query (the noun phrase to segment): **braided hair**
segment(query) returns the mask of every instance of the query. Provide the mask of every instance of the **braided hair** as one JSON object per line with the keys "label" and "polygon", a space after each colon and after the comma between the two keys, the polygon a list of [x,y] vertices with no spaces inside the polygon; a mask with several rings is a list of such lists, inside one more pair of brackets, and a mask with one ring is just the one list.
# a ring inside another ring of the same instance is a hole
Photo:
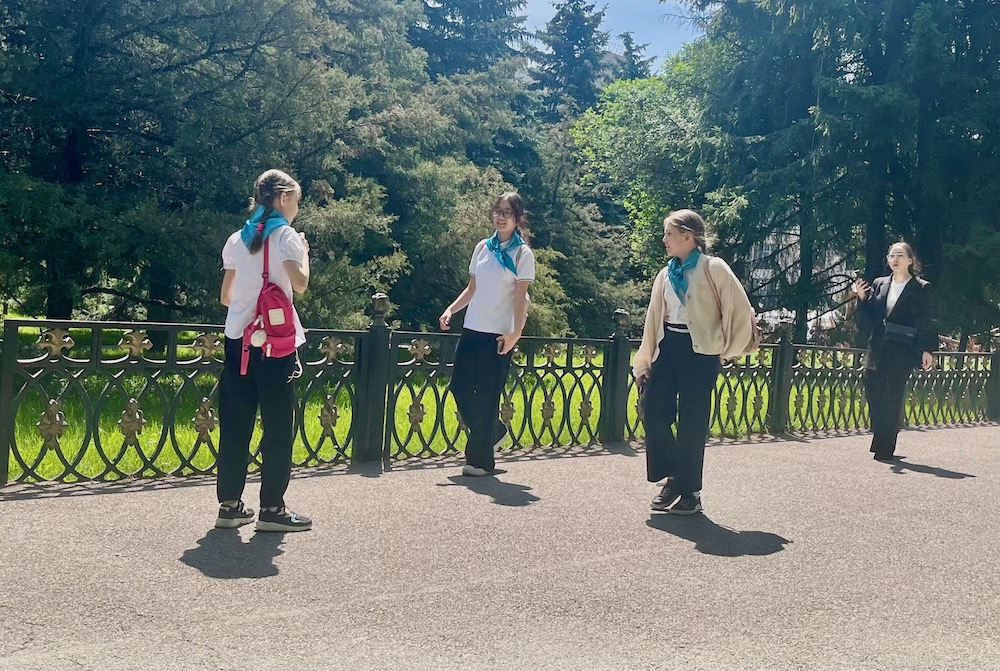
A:
{"label": "braided hair", "polygon": [[250,203],[250,211],[252,212],[259,206],[264,206],[264,211],[253,236],[249,249],[251,255],[256,253],[263,247],[263,233],[267,220],[275,210],[274,205],[275,198],[284,193],[301,191],[300,185],[288,174],[280,170],[270,169],[261,174],[256,180],[254,186],[254,195]]}

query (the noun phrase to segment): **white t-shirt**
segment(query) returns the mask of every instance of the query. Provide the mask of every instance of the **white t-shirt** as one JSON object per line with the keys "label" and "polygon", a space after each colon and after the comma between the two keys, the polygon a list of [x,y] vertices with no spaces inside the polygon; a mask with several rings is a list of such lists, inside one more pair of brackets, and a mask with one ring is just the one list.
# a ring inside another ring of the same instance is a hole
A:
{"label": "white t-shirt", "polygon": [[891,280],[886,302],[886,312],[887,316],[891,312],[909,280],[907,280],[901,283],[897,283],[895,280]]}
{"label": "white t-shirt", "polygon": [[[228,338],[237,339],[242,338],[244,329],[250,324],[255,314],[258,297],[263,285],[263,247],[255,254],[251,254],[241,237],[241,233],[239,229],[229,237],[222,251],[223,269],[236,271],[225,326],[225,334]],[[291,281],[282,263],[288,259],[301,265],[305,254],[305,247],[297,231],[289,225],[280,227],[268,236],[269,258],[268,263],[269,281],[279,286],[290,299],[294,301]],[[293,304],[293,312],[296,335],[295,345],[299,346],[305,342],[305,333]]]}
{"label": "white t-shirt", "polygon": [[[476,290],[468,307],[464,323],[465,328],[485,333],[504,334],[513,331],[515,323],[514,316],[514,296],[515,284],[520,281],[532,282],[535,278],[535,265],[533,252],[527,245],[519,246],[507,256],[515,261],[516,275],[504,267],[486,245],[486,240],[482,240],[476,246],[469,265],[469,273],[476,278]],[[501,249],[506,249],[510,241],[501,244]]]}

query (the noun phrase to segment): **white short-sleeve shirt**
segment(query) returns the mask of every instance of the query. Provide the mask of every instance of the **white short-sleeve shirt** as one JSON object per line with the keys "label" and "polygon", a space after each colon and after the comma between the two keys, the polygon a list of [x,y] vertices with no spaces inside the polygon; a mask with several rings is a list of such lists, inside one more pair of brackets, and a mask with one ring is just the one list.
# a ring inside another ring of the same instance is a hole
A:
{"label": "white short-sleeve shirt", "polygon": [[[252,255],[241,237],[241,231],[237,230],[229,237],[222,251],[223,269],[236,271],[225,326],[225,336],[234,339],[242,338],[244,329],[249,325],[255,315],[258,297],[263,285],[263,249]],[[305,247],[297,231],[289,225],[280,227],[268,236],[269,245],[269,281],[279,286],[294,303],[291,281],[284,267],[284,261],[292,261],[301,265],[305,256]],[[293,304],[293,312],[297,347],[305,342],[305,333]]]}
{"label": "white short-sleeve shirt", "polygon": [[685,325],[689,324],[686,307],[681,301],[668,278],[664,283],[664,298],[665,302],[664,321],[672,324]]}
{"label": "white short-sleeve shirt", "polygon": [[[486,245],[486,240],[482,240],[476,246],[469,265],[469,273],[476,278],[476,290],[468,307],[464,323],[465,328],[485,333],[504,334],[513,331],[515,323],[514,316],[514,302],[515,284],[521,281],[532,282],[535,278],[535,264],[533,251],[526,245],[519,246],[507,255],[515,262],[516,274],[504,267]],[[509,246],[509,242],[501,244],[501,250]]]}

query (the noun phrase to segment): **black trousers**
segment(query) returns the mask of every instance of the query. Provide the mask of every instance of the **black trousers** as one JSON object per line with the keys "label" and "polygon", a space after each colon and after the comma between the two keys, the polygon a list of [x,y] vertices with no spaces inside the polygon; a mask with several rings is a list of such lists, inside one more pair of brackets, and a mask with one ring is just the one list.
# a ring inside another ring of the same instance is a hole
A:
{"label": "black trousers", "polygon": [[890,343],[885,343],[874,369],[865,369],[865,393],[869,408],[871,428],[873,435],[870,451],[880,458],[887,458],[893,456],[901,421],[906,384],[913,368],[911,351],[903,347],[892,347]]}
{"label": "black trousers", "polygon": [[673,476],[678,493],[688,495],[701,491],[705,449],[710,419],[712,394],[721,366],[718,356],[697,354],[693,351],[690,335],[667,331],[659,345],[659,354],[650,371],[650,375],[642,397],[643,421],[646,431],[647,478],[651,483]]}
{"label": "black trousers", "polygon": [[513,352],[500,356],[497,350],[497,338],[500,334],[485,333],[463,328],[456,353],[450,388],[461,416],[469,431],[466,453],[466,463],[472,466],[491,470],[496,466],[493,446],[497,440],[503,436],[504,428],[498,417],[499,406]]}
{"label": "black trousers", "polygon": [[295,395],[291,377],[297,366],[295,354],[280,358],[264,357],[260,348],[251,348],[248,375],[240,376],[241,339],[226,338],[224,368],[220,381],[220,439],[218,461],[217,495],[220,502],[241,499],[245,485],[250,455],[250,444],[258,409],[264,431],[259,445],[262,461],[260,507],[284,507],[283,497],[289,483],[292,460],[292,445],[294,437]]}

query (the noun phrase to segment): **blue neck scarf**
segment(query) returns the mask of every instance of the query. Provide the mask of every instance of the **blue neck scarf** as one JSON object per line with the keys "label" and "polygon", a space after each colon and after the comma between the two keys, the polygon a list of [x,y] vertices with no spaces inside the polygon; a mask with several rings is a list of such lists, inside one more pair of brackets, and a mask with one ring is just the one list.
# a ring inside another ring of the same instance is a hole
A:
{"label": "blue neck scarf", "polygon": [[[246,222],[241,231],[241,239],[249,249],[256,231],[261,222],[265,209],[262,205],[256,208],[252,214],[251,218]],[[290,224],[277,210],[273,209],[263,227],[263,239],[266,240],[269,235],[279,228]]]}
{"label": "blue neck scarf", "polygon": [[668,264],[668,277],[672,287],[683,305],[686,300],[686,293],[688,289],[688,280],[684,272],[695,268],[701,255],[701,251],[695,248],[687,257],[682,264],[677,257],[672,257]]}
{"label": "blue neck scarf", "polygon": [[516,275],[517,273],[515,264],[509,253],[525,243],[517,231],[515,230],[506,248],[502,248],[496,231],[487,241],[485,246],[491,251],[502,266]]}

